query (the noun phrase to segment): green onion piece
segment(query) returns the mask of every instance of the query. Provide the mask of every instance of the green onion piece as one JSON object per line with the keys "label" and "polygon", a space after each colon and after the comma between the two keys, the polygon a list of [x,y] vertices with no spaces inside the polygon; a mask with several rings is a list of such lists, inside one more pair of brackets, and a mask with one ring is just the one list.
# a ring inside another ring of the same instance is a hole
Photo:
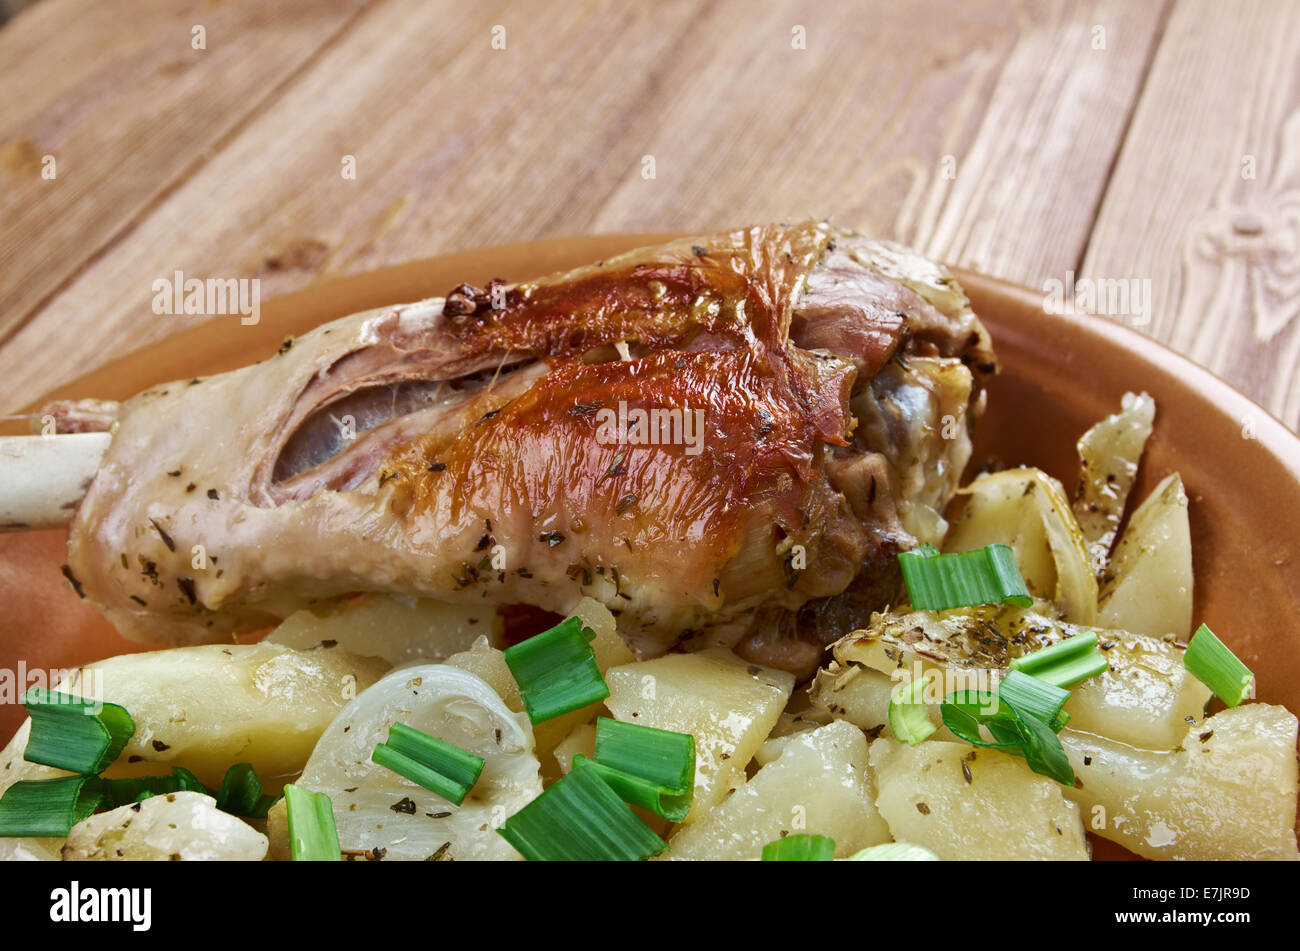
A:
{"label": "green onion piece", "polygon": [[1093,650],[1073,657],[1063,659],[1056,664],[1033,675],[1038,679],[1062,688],[1073,687],[1085,680],[1098,676],[1108,670],[1108,661],[1106,655],[1099,650]]}
{"label": "green onion piece", "polygon": [[175,766],[170,773],[158,776],[149,776],[103,780],[103,788],[105,804],[108,808],[114,808],[140,801],[155,795],[184,791],[193,791],[211,795],[208,791],[189,770]]}
{"label": "green onion piece", "polygon": [[769,843],[762,848],[761,861],[832,861],[835,845],[834,840],[825,836],[800,833],[786,836]]}
{"label": "green onion piece", "polygon": [[848,861],[940,861],[938,856],[926,848],[906,842],[890,842],[866,848],[849,857]]}
{"label": "green onion piece", "polygon": [[899,553],[898,559],[913,608],[923,610],[944,610],[957,607],[1006,602],[1023,607],[1031,606],[1032,602],[1011,549],[1005,545],[993,544],[980,549],[956,554],[934,554],[932,548]]}
{"label": "green onion piece", "polygon": [[607,717],[599,717],[593,758],[600,764],[647,780],[677,794],[689,792],[694,788],[696,758],[694,738],[692,734],[664,730],[638,724],[621,722]]}
{"label": "green onion piece", "polygon": [[924,678],[916,678],[905,685],[901,685],[895,689],[891,695],[887,714],[889,728],[896,739],[909,745],[916,745],[927,738],[936,731],[936,727],[929,718],[923,697],[927,682]]}
{"label": "green onion piece", "polygon": [[1069,691],[1017,670],[1011,670],[1002,680],[998,688],[998,695],[1016,711],[1036,718],[1050,726],[1054,732],[1059,732],[1070,720],[1069,714],[1064,712],[1063,707],[1070,695]]}
{"label": "green onion piece", "polygon": [[1076,656],[1096,647],[1098,643],[1098,636],[1095,630],[1062,639],[1058,642],[1036,650],[1017,658],[1012,659],[1010,666],[1033,676],[1038,676],[1040,670],[1050,667],[1061,659]]}
{"label": "green onion piece", "polygon": [[601,674],[590,642],[595,633],[582,627],[581,619],[573,617],[546,631],[505,650],[504,657],[520,689],[526,709],[532,723],[540,723],[607,698],[609,690]]}
{"label": "green onion piece", "polygon": [[[948,729],[961,739],[973,745],[1010,751],[1014,751],[1024,741],[1016,713],[996,693],[979,690],[960,690],[948,695],[941,704],[941,717]],[[985,739],[980,730],[981,726],[987,728],[993,739]]]}
{"label": "green onion piece", "polygon": [[24,760],[84,774],[98,774],[115,760],[135,731],[134,721],[124,707],[42,688],[31,688],[22,699],[32,720],[30,735],[24,755]]}
{"label": "green onion piece", "polygon": [[437,738],[404,724],[394,723],[390,728],[388,741],[377,745],[371,756],[372,761],[436,793],[456,805],[461,805],[469,791],[477,781],[485,765],[484,759]]}
{"label": "green onion piece", "polygon": [[211,795],[210,791],[203,785],[190,770],[180,767],[173,767],[171,775],[175,777],[177,785],[176,791],[193,791]]}
{"label": "green onion piece", "polygon": [[625,801],[642,807],[673,822],[682,822],[689,812],[693,801],[695,770],[695,743],[693,735],[600,717],[597,721],[594,761],[582,756]]}
{"label": "green onion piece", "polygon": [[1253,695],[1252,689],[1255,675],[1205,624],[1201,624],[1194,634],[1184,654],[1184,667],[1230,707],[1238,706],[1243,699]]}
{"label": "green onion piece", "polygon": [[1073,787],[1075,783],[1075,774],[1055,729],[1049,724],[1030,716],[1020,716],[1027,738],[1020,748],[1032,772],[1046,776],[1065,786]]}
{"label": "green onion piece", "polygon": [[1088,678],[1100,675],[1108,669],[1107,657],[1097,648],[1098,638],[1096,632],[1088,632],[1063,639],[1055,644],[1011,660],[1010,668],[1063,688],[1071,687]]}
{"label": "green onion piece", "polygon": [[95,776],[77,775],[45,780],[22,780],[11,785],[0,799],[0,837],[66,837],[74,825],[92,815],[103,801],[102,782]]}
{"label": "green onion piece", "polygon": [[252,765],[248,763],[239,763],[229,768],[224,775],[221,786],[216,796],[217,808],[233,815],[252,818],[265,818],[271,806],[277,801],[279,797],[264,794],[263,786]]}
{"label": "green onion piece", "polygon": [[529,861],[639,861],[663,851],[668,845],[654,833],[601,777],[590,761],[581,763],[506,821],[497,831]]}
{"label": "green onion piece", "polygon": [[642,777],[613,768],[579,754],[574,757],[575,766],[581,763],[591,767],[623,801],[643,808],[673,822],[682,822],[689,813],[693,799],[693,787],[684,792],[676,792]]}
{"label": "green onion piece", "polygon": [[291,856],[294,861],[342,861],[341,850],[331,800],[326,794],[314,792],[290,783],[284,790],[286,805]]}
{"label": "green onion piece", "polygon": [[[941,706],[941,714],[946,727],[961,739],[977,746],[993,748],[1024,757],[1031,770],[1054,779],[1063,785],[1073,786],[1076,777],[1057,736],[1051,725],[1015,707],[999,694],[975,689],[950,693]],[[985,739],[980,731],[981,726],[988,730],[993,739]]]}

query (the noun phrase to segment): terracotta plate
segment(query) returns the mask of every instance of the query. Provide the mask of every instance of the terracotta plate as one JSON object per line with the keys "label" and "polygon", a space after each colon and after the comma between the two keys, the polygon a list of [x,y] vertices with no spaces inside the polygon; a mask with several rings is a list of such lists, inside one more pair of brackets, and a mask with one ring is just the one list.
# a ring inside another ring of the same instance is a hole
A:
{"label": "terracotta plate", "polygon": [[[1158,417],[1137,490],[1140,498],[1167,472],[1179,470],[1189,492],[1195,557],[1196,617],[1209,623],[1260,675],[1260,697],[1300,711],[1300,438],[1210,373],[1141,336],[1101,318],[1068,318],[1044,314],[1041,294],[965,272],[960,279],[991,332],[1005,371],[991,386],[989,412],[978,433],[975,463],[989,456],[1042,467],[1070,486],[1078,474],[1073,442],[1091,422],[1117,409],[1125,389],[1146,389],[1158,402]],[[591,262],[637,246],[659,243],[672,235],[621,235],[549,240],[452,254],[314,286],[264,304],[259,325],[243,326],[236,317],[210,320],[111,363],[59,389],[49,396],[124,398],[157,383],[231,369],[271,355],[287,334],[301,333],[322,322],[366,308],[440,295],[463,281],[481,284],[492,278],[521,279]],[[0,535],[0,672],[67,667],[142,647],[124,640],[77,599],[58,571],[65,557],[63,531]],[[0,734],[6,741],[24,713],[8,696],[0,696]]]}

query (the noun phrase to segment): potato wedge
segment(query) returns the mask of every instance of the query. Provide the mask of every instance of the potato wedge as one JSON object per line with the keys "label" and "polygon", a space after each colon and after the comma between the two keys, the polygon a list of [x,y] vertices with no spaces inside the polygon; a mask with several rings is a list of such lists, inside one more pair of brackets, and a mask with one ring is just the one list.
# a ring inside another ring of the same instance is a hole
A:
{"label": "potato wedge", "polygon": [[878,789],[877,806],[894,839],[922,846],[945,860],[1088,860],[1089,854],[1079,809],[1062,795],[1062,787],[1051,779],[1033,773],[1021,759],[959,743],[927,741],[912,748],[883,737],[870,744],[870,762]]}
{"label": "potato wedge", "polygon": [[525,709],[518,686],[505,661],[502,651],[490,645],[487,637],[481,637],[467,650],[448,657],[446,663],[472,673],[489,684],[512,712],[523,713]]}
{"label": "potato wedge", "polygon": [[999,542],[1012,548],[1028,590],[1035,598],[1050,601],[1065,620],[1081,624],[1096,623],[1098,586],[1085,541],[1059,482],[1037,469],[1020,468],[982,475],[957,493],[968,500],[943,542],[944,552],[963,552]]}
{"label": "potato wedge", "polygon": [[1096,423],[1079,439],[1077,446],[1080,462],[1080,482],[1072,508],[1088,547],[1090,559],[1095,571],[1100,574],[1108,561],[1129,492],[1135,479],[1145,444],[1151,433],[1155,414],[1155,401],[1146,393],[1136,394],[1129,392],[1122,397],[1121,411]]}
{"label": "potato wedge", "polygon": [[898,682],[883,672],[855,663],[842,664],[833,660],[824,668],[819,670],[809,691],[814,703],[835,718],[847,720],[870,734],[873,739],[887,729],[887,716],[891,695]]}
{"label": "potato wedge", "polygon": [[[274,643],[250,645],[205,645],[126,655],[87,665],[57,687],[60,691],[120,704],[133,716],[137,731],[105,776],[114,777],[162,774],[175,765],[186,768],[211,789],[218,789],[226,769],[238,762],[250,762],[269,791],[277,791],[286,779],[301,770],[321,733],[350,698],[376,681],[389,666],[378,658],[360,658],[333,647],[300,652]],[[22,760],[31,726],[27,719],[0,756],[0,794],[15,781],[47,779],[68,773]],[[0,859],[59,859],[63,838],[0,838]]]}
{"label": "potato wedge", "polygon": [[[843,719],[859,727],[872,739],[882,736],[893,737],[888,725],[888,709],[893,691],[904,683],[901,679],[895,680],[879,671],[856,664],[843,666],[834,661],[819,672],[812,688],[814,701],[836,719]],[[955,741],[959,739],[943,725],[940,709],[940,687],[936,686],[930,699],[926,704],[926,714],[936,729],[932,739]]]}
{"label": "potato wedge", "polygon": [[1187,497],[1178,474],[1174,473],[1162,480],[1133,514],[1112,556],[1100,589],[1098,622],[1103,626],[1157,637],[1168,634],[1184,639],[1191,634],[1193,602],[1193,571]]}
{"label": "potato wedge", "polygon": [[863,848],[889,840],[889,830],[874,805],[875,791],[867,766],[869,746],[862,731],[843,720],[788,737],[779,756],[738,787],[734,793],[673,835],[666,859],[732,860],[759,859],[764,845],[794,831],[830,836],[835,842],[835,856],[845,858]]}
{"label": "potato wedge", "polygon": [[590,758],[594,758],[597,725],[593,722],[578,725],[555,747],[553,754],[562,775],[571,771],[574,757],[580,754]]}
{"label": "potato wedge", "polygon": [[1183,740],[1189,720],[1201,719],[1212,692],[1183,665],[1184,646],[1167,640],[1104,630],[1099,630],[1099,644],[1107,658],[1109,669],[1098,677],[1087,680],[1073,688],[1064,710],[1071,715],[1070,727],[1150,749],[1171,750]]}
{"label": "potato wedge", "polygon": [[929,671],[937,672],[943,695],[959,689],[992,689],[1013,658],[1077,634],[1096,630],[1110,670],[1074,687],[1066,707],[1075,728],[1097,732],[1117,740],[1150,749],[1172,749],[1186,734],[1186,717],[1200,717],[1211,692],[1183,668],[1183,646],[1163,639],[1073,625],[1013,606],[992,605],[948,611],[877,614],[869,629],[849,635],[832,645],[835,663],[819,674],[812,693],[817,703],[867,730],[880,725],[889,697],[884,681],[854,673],[856,666],[911,679]]}
{"label": "potato wedge", "polygon": [[630,663],[636,659],[634,654],[618,633],[615,618],[604,604],[592,598],[582,598],[569,614],[580,619],[584,626],[594,633],[592,644],[598,666],[603,672],[614,666]]}
{"label": "potato wedge", "polygon": [[230,861],[261,861],[267,854],[268,838],[241,819],[217,809],[216,800],[202,793],[185,791],[156,796],[92,816],[73,827],[62,850],[64,861],[157,861],[180,860]]}
{"label": "potato wedge", "polygon": [[1282,707],[1251,702],[1216,714],[1189,727],[1182,746],[1173,752],[1143,750],[1068,728],[1060,736],[1081,785],[1065,793],[1083,808],[1085,821],[1092,831],[1150,859],[1230,860],[1299,859],[1294,829],[1298,788],[1296,754],[1297,718]]}
{"label": "potato wedge", "polygon": [[765,765],[776,758],[789,740],[794,736],[829,724],[835,719],[829,712],[813,703],[808,691],[804,690],[794,693],[768,737],[756,752],[753,761],[754,768]]}
{"label": "potato wedge", "polygon": [[301,652],[278,644],[203,645],[124,655],[85,666],[73,681],[58,685],[61,691],[120,704],[133,716],[137,729],[116,762],[104,774],[110,777],[159,774],[176,765],[190,770],[209,788],[218,788],[226,769],[238,762],[249,762],[268,786],[300,770],[325,727],[351,698],[379,679],[389,665],[378,658],[360,658],[334,647]]}
{"label": "potato wedge", "polygon": [[360,601],[321,605],[295,612],[266,636],[265,641],[304,650],[332,641],[351,654],[380,657],[395,666],[422,660],[442,660],[455,653],[469,649],[479,636],[500,637],[502,625],[494,607],[456,605],[404,595],[371,595]]}
{"label": "potato wedge", "polygon": [[794,686],[793,675],[747,663],[723,648],[688,654],[672,654],[649,661],[613,667],[605,674],[611,693],[606,704],[616,719],[694,735],[696,744],[696,775],[693,806],[686,820],[692,822],[725,796],[729,787],[743,778],[745,767],[776,724]]}

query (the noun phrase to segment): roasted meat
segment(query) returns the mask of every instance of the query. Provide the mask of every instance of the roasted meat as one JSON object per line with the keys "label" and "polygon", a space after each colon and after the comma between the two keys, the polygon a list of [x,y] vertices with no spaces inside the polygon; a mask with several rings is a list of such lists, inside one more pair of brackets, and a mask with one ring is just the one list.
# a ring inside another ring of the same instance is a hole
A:
{"label": "roasted meat", "polygon": [[273,357],[232,373],[160,386],[121,404],[112,443],[71,527],[69,565],[87,597],[128,637],[168,644],[208,641],[263,627],[316,600],[365,592],[396,592],[565,612],[585,594],[605,602],[639,655],[721,643],[754,660],[806,674],[829,642],[860,625],[897,594],[896,553],[943,533],[942,514],[970,452],[968,429],[979,407],[979,377],[996,369],[988,338],[957,284],[943,269],[901,248],[811,221],[690,238],[535,281],[458,287],[440,298],[348,316],[285,343]]}

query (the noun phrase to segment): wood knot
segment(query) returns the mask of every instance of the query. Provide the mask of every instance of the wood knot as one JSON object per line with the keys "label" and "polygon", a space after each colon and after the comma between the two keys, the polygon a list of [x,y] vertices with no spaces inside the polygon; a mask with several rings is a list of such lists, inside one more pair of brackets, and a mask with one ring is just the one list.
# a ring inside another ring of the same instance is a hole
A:
{"label": "wood knot", "polygon": [[326,243],[314,238],[298,238],[293,240],[280,250],[265,256],[262,263],[262,271],[268,273],[276,273],[293,270],[314,270],[324,261],[329,249]]}
{"label": "wood knot", "polygon": [[1246,236],[1254,236],[1260,234],[1264,229],[1263,223],[1256,215],[1249,213],[1240,213],[1233,218],[1231,226],[1234,232],[1239,235]]}

